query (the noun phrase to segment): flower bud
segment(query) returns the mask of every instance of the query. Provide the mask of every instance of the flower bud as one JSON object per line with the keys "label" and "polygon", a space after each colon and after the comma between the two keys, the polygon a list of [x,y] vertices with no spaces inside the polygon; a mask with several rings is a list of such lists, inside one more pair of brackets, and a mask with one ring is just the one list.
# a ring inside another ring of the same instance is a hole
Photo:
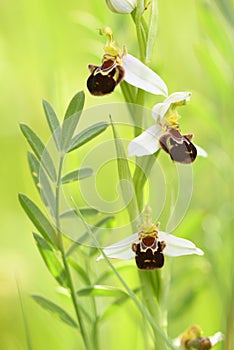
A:
{"label": "flower bud", "polygon": [[104,0],[111,11],[117,13],[126,14],[130,13],[135,9],[137,0]]}

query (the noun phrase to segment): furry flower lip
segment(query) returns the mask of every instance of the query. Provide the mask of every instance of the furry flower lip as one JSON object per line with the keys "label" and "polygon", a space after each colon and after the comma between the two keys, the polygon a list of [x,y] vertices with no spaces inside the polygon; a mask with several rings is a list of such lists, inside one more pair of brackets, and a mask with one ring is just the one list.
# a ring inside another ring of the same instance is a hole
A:
{"label": "furry flower lip", "polygon": [[129,156],[141,156],[154,154],[156,152],[161,148],[167,153],[168,153],[173,161],[185,164],[192,163],[198,155],[206,157],[207,153],[200,147],[192,143],[193,134],[181,134],[179,122],[178,123],[180,117],[177,111],[177,107],[184,105],[190,100],[191,92],[175,92],[166,98],[164,102],[156,104],[152,109],[152,115],[156,122],[155,124],[147,129],[141,134],[132,140],[128,145]]}
{"label": "furry flower lip", "polygon": [[99,31],[101,35],[105,35],[107,38],[101,65],[99,66],[90,64],[88,67],[91,73],[87,81],[87,88],[92,95],[101,96],[112,93],[119,84],[124,80],[131,85],[144,90],[153,94],[167,96],[167,87],[163,80],[152,70],[136,58],[128,53],[125,47],[120,51],[113,38],[113,34],[111,28],[107,27]]}
{"label": "furry flower lip", "polygon": [[[151,221],[152,213],[150,206],[146,206],[142,214],[142,225],[139,226],[139,232],[133,234],[126,238],[103,249],[104,254],[109,258],[113,258],[123,260],[129,260],[135,258],[136,265],[139,269],[152,270],[161,268],[164,264],[164,255],[173,257],[196,254],[197,255],[204,255],[203,251],[195,246],[195,244],[190,241],[158,230],[159,223],[155,224]],[[98,261],[104,258],[101,254],[97,259]]]}

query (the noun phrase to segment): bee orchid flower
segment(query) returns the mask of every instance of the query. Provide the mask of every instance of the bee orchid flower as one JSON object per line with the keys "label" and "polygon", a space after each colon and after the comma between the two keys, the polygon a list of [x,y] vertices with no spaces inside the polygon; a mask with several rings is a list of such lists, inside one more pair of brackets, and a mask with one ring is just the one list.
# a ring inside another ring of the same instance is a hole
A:
{"label": "bee orchid flower", "polygon": [[102,96],[113,92],[116,86],[124,80],[131,85],[154,94],[167,96],[168,93],[166,84],[164,82],[156,73],[133,56],[127,53],[125,47],[122,52],[118,47],[113,39],[113,35],[111,29],[108,27],[100,31],[101,34],[105,34],[107,37],[107,42],[104,48],[104,53],[101,66],[89,65],[88,67],[91,73],[87,81],[87,86],[90,93],[96,96]]}
{"label": "bee orchid flower", "polygon": [[144,131],[130,142],[128,148],[129,156],[138,156],[151,155],[157,152],[160,148],[169,154],[172,160],[181,163],[187,164],[193,162],[196,158],[197,154],[206,158],[207,153],[200,147],[192,143],[193,134],[187,134],[181,135],[180,128],[178,121],[180,117],[177,111],[177,107],[184,105],[190,100],[191,92],[176,92],[167,97],[164,102],[156,104],[152,109],[152,115],[155,121],[155,124]]}
{"label": "bee orchid flower", "polygon": [[[159,223],[153,224],[151,220],[151,209],[147,206],[143,213],[143,223],[139,228],[140,231],[122,240],[103,249],[104,254],[109,258],[124,260],[129,260],[134,258],[139,269],[150,270],[161,268],[164,264],[164,255],[174,257],[193,254],[200,255],[204,254],[202,250],[196,247],[196,245],[190,241],[158,230]],[[101,254],[97,259],[98,261],[104,258]]]}

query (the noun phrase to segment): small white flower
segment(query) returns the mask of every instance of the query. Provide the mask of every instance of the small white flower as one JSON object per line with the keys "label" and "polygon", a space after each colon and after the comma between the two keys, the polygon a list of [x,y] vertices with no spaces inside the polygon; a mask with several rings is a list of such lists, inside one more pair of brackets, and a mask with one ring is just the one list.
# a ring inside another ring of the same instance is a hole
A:
{"label": "small white flower", "polygon": [[[164,102],[156,104],[152,109],[152,115],[156,122],[156,124],[150,127],[137,137],[130,142],[128,148],[129,156],[138,156],[151,155],[158,151],[161,147],[168,153],[170,153],[172,159],[182,163],[190,163],[195,160],[197,154],[206,158],[207,154],[202,148],[191,143],[191,139],[193,135],[180,135],[178,120],[180,117],[176,110],[177,107],[186,104],[186,102],[190,100],[191,93],[187,92],[176,92],[167,97]],[[187,154],[187,158],[181,161],[174,158],[170,152],[173,147],[177,154],[179,149],[182,153]],[[162,135],[165,135],[163,142],[160,142]],[[176,149],[173,145],[179,146]],[[190,155],[193,151],[195,154]],[[166,147],[162,147],[164,143]]]}
{"label": "small white flower", "polygon": [[[158,230],[158,241],[165,241],[166,245],[164,250],[164,254],[168,256],[175,257],[186,255],[190,255],[194,254],[198,255],[202,255],[204,254],[202,250],[196,247],[194,243],[186,239],[180,238],[170,234]],[[134,233],[134,234],[122,240],[103,249],[104,253],[110,258],[114,258],[124,260],[129,260],[135,257],[135,253],[132,250],[132,244],[138,241],[139,233]],[[97,259],[98,261],[104,258],[101,254]]]}
{"label": "small white flower", "polygon": [[128,14],[132,12],[135,8],[137,4],[137,1],[135,0],[105,0],[106,3],[109,8],[112,12],[124,14]]}

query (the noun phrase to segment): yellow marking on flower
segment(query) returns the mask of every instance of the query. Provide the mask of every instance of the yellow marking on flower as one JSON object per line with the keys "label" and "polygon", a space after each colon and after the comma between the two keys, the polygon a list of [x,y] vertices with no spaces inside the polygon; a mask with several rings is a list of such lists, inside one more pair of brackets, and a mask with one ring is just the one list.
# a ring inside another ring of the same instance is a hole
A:
{"label": "yellow marking on flower", "polygon": [[36,172],[32,172],[32,174],[34,177],[38,177],[38,174]]}
{"label": "yellow marking on flower", "polygon": [[37,186],[38,188],[43,189],[43,187],[39,181],[37,184]]}
{"label": "yellow marking on flower", "polygon": [[122,54],[120,49],[113,38],[113,33],[111,28],[110,27],[106,27],[102,29],[99,29],[99,33],[100,35],[104,35],[107,37],[107,41],[105,46],[104,47],[105,54],[109,55],[113,57],[117,60],[119,58],[121,61],[116,63],[120,64],[122,63],[122,59],[123,54]]}
{"label": "yellow marking on flower", "polygon": [[174,110],[169,109],[169,110],[164,117],[164,124],[166,131],[169,128],[173,128],[177,130],[179,130],[179,125],[178,121],[180,118],[180,117],[176,110],[172,109]]}
{"label": "yellow marking on flower", "polygon": [[139,226],[139,239],[142,239],[148,236],[158,238],[158,227],[160,224],[159,222],[155,224],[152,221],[152,210],[149,205],[148,206],[147,204],[142,213],[142,219],[143,223],[140,225]]}

